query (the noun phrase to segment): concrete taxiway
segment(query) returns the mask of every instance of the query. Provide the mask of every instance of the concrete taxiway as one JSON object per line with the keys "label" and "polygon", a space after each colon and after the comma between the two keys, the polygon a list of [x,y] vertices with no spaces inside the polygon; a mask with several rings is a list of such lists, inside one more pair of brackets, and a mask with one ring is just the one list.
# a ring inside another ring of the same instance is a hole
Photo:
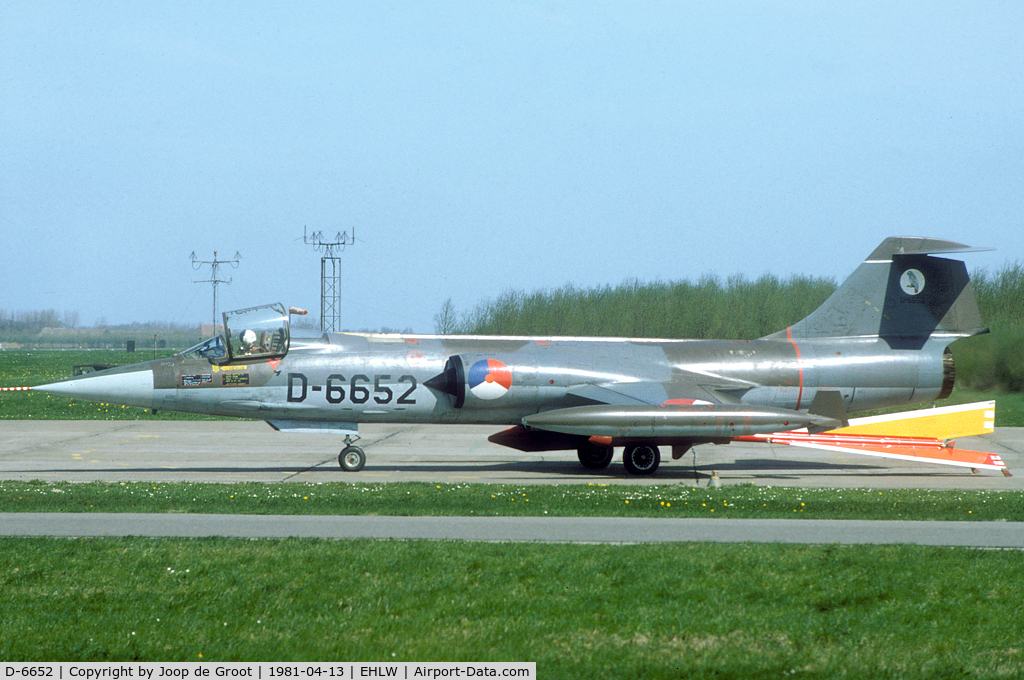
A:
{"label": "concrete taxiway", "polygon": [[[486,426],[365,426],[361,443],[369,457],[362,473],[345,473],[337,466],[337,453],[344,444],[336,435],[281,434],[259,421],[0,421],[0,479],[64,482],[104,481],[305,482],[385,482],[408,481],[525,484],[708,484],[713,470],[724,484],[848,488],[854,487],[994,490],[1024,490],[1024,429],[998,428],[995,433],[962,441],[961,447],[998,453],[1016,476],[1005,477],[998,473],[972,474],[969,470],[773,445],[739,444],[701,446],[680,461],[665,460],[655,477],[630,477],[618,461],[602,472],[583,470],[573,452],[522,453],[488,443],[487,436],[501,428]],[[0,513],[0,534],[19,536],[199,536],[363,538],[636,543],[689,541],[874,544],[896,543],[1024,549],[1024,523],[807,521],[620,518],[532,518],[344,517]]]}
{"label": "concrete taxiway", "polygon": [[1012,549],[1024,549],[1024,522],[948,522],[829,520],[771,520],[569,517],[456,517],[197,515],[106,513],[0,513],[0,535],[17,536],[97,537],[130,536],[199,538],[204,537],[270,538],[307,537],[335,539],[460,540],[466,541],[636,544],[641,543],[734,542],[821,544],[910,544],[940,546]]}
{"label": "concrete taxiway", "polygon": [[1024,428],[997,428],[993,434],[960,440],[958,447],[998,453],[1015,477],[1005,477],[991,470],[976,475],[965,469],[766,444],[702,445],[679,461],[672,461],[665,450],[661,469],[652,477],[630,477],[618,459],[604,471],[582,469],[574,452],[524,453],[490,444],[486,437],[502,428],[493,426],[433,425],[370,425],[360,428],[368,462],[361,473],[344,473],[337,464],[337,454],[344,445],[340,436],[325,434],[283,434],[258,421],[0,421],[0,479],[59,481],[350,482],[370,483],[408,481],[525,484],[581,484],[593,483],[644,485],[681,483],[705,486],[714,470],[723,484],[844,488],[858,487],[987,490],[1024,490]]}

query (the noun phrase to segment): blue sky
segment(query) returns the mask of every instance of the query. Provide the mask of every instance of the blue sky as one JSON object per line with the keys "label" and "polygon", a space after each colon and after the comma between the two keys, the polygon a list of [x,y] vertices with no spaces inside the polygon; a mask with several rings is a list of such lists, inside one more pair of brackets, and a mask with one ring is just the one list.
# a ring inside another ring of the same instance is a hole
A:
{"label": "blue sky", "polygon": [[1019,3],[577,2],[50,2],[6,0],[0,4],[0,227],[3,238],[0,309],[78,311],[82,325],[143,321],[208,322],[210,315],[209,269],[193,271],[188,255],[243,258],[219,293],[222,310],[276,301],[319,310],[320,254],[302,241],[303,229],[355,233],[357,242],[342,253],[344,327],[433,330],[433,317],[449,297],[461,312],[506,290],[618,284],[624,280],[805,274],[843,279],[886,235],[934,236],[998,250],[965,256],[971,269],[1024,260],[1024,5]]}

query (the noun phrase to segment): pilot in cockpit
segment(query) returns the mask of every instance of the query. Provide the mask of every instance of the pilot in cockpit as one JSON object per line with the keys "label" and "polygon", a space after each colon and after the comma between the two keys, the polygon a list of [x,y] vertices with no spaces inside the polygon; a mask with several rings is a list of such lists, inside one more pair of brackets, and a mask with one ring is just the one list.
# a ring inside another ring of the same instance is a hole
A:
{"label": "pilot in cockpit", "polygon": [[265,352],[264,348],[257,345],[257,335],[252,329],[247,329],[240,334],[241,346],[241,351],[243,355],[248,355]]}

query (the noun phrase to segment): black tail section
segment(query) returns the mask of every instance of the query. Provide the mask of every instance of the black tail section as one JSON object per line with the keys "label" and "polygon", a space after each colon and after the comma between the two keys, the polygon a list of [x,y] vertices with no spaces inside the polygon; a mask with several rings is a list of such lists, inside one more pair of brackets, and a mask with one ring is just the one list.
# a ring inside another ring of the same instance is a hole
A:
{"label": "black tail section", "polygon": [[885,240],[821,306],[807,317],[786,330],[768,337],[812,338],[877,336],[885,339],[892,348],[920,348],[929,337],[946,337],[949,341],[985,332],[966,268],[962,261],[932,257],[929,253],[977,251],[959,243],[927,238],[892,237]]}

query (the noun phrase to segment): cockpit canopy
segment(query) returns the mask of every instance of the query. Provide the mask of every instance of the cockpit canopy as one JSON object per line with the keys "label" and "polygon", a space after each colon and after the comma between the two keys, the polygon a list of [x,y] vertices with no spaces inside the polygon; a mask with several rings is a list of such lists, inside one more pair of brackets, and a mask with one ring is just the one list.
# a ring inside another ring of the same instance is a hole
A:
{"label": "cockpit canopy", "polygon": [[289,315],[281,304],[274,304],[223,313],[225,333],[228,343],[228,352],[231,359],[249,358],[269,358],[286,354],[289,343]]}
{"label": "cockpit canopy", "polygon": [[288,311],[280,304],[271,304],[223,313],[224,335],[211,338],[181,353],[185,356],[198,359],[206,359],[220,363],[238,360],[265,359],[284,356],[288,350],[290,339]]}

